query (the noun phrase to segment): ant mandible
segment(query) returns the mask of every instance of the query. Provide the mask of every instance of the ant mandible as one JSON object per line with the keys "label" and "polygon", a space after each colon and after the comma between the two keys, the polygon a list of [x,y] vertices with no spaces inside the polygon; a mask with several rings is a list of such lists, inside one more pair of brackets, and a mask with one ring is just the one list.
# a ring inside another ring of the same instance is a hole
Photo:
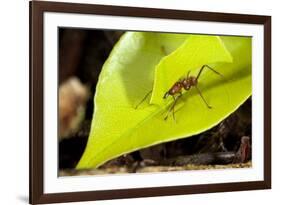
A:
{"label": "ant mandible", "polygon": [[[211,109],[212,108],[207,102],[203,96],[202,93],[198,87],[198,80],[203,70],[206,68],[210,69],[210,70],[219,75],[223,77],[224,76],[209,66],[207,65],[203,65],[199,71],[196,77],[194,76],[189,76],[190,72],[190,70],[187,74],[186,78],[183,79],[178,81],[164,94],[163,99],[165,99],[169,96],[172,96],[174,100],[174,102],[171,107],[170,107],[164,120],[167,120],[168,116],[168,115],[172,110],[173,112],[173,117],[175,121],[175,115],[174,117],[175,111],[174,113],[174,108],[178,100],[182,95],[182,91],[183,89],[187,91],[191,89],[193,87],[195,87],[200,96],[207,107],[207,108]],[[136,106],[136,108],[147,98],[150,93],[152,93],[152,89],[149,93],[147,93],[140,103]],[[180,94],[176,97],[174,96],[178,94]]]}

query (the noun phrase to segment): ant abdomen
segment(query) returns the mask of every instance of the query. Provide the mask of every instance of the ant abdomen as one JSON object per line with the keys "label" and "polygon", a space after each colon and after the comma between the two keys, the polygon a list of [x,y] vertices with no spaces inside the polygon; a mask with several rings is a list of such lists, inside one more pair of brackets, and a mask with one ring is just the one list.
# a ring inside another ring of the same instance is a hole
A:
{"label": "ant abdomen", "polygon": [[176,82],[171,88],[168,92],[167,91],[163,97],[165,100],[169,95],[173,96],[178,93],[181,93],[181,91],[183,87],[182,83],[180,82]]}

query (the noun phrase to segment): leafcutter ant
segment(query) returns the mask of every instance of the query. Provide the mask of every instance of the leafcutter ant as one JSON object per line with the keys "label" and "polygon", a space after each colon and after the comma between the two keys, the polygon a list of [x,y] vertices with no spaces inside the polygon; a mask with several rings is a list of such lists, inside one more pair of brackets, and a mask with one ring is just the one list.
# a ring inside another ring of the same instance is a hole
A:
{"label": "leafcutter ant", "polygon": [[[174,100],[174,102],[170,107],[168,111],[166,116],[165,116],[164,120],[167,120],[168,116],[171,111],[173,112],[173,117],[175,121],[175,113],[174,109],[176,104],[178,100],[182,95],[182,91],[184,90],[188,91],[189,90],[193,87],[195,87],[201,98],[209,110],[210,109],[212,108],[207,102],[202,94],[201,90],[198,87],[198,82],[199,78],[202,73],[202,71],[206,68],[210,69],[212,71],[218,75],[219,75],[222,77],[224,76],[209,66],[207,65],[203,65],[196,76],[190,76],[190,71],[188,71],[187,76],[183,79],[181,79],[178,81],[164,94],[163,99],[165,99],[169,97],[167,96],[172,96]],[[139,105],[143,103],[146,98],[152,93],[152,89],[151,92],[150,90],[136,107],[136,109],[137,109]]]}

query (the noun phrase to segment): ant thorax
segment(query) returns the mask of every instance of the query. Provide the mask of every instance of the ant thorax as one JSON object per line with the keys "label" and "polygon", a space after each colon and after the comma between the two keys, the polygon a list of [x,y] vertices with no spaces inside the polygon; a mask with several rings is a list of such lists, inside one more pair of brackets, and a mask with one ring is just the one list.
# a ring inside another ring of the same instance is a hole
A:
{"label": "ant thorax", "polygon": [[197,78],[193,76],[189,76],[191,77],[188,77],[183,80],[181,81],[183,82],[181,82],[184,89],[187,90],[188,90],[193,86],[197,85]]}

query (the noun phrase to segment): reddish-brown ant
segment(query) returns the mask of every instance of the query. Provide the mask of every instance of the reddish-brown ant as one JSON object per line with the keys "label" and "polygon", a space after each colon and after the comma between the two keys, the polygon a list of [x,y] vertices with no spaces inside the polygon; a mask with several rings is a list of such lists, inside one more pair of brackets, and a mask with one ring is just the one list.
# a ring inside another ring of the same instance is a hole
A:
{"label": "reddish-brown ant", "polygon": [[[173,97],[174,101],[174,102],[169,109],[169,110],[165,118],[164,119],[165,121],[168,117],[168,115],[172,110],[173,112],[173,118],[175,119],[174,113],[174,108],[176,104],[178,99],[182,96],[182,91],[183,89],[187,91],[191,89],[189,88],[195,87],[197,91],[207,107],[207,108],[211,109],[212,108],[207,102],[203,96],[199,88],[198,87],[198,80],[204,68],[208,68],[215,73],[223,77],[224,76],[209,66],[207,65],[203,65],[199,71],[199,72],[196,77],[194,76],[189,76],[190,72],[190,70],[187,74],[186,78],[182,79],[178,81],[164,94],[163,98],[166,99],[169,95]],[[150,95],[152,91],[148,92],[150,93],[147,93],[140,103],[136,106],[136,108],[141,104],[142,104],[145,99]],[[176,97],[174,96],[178,94],[180,94]]]}

